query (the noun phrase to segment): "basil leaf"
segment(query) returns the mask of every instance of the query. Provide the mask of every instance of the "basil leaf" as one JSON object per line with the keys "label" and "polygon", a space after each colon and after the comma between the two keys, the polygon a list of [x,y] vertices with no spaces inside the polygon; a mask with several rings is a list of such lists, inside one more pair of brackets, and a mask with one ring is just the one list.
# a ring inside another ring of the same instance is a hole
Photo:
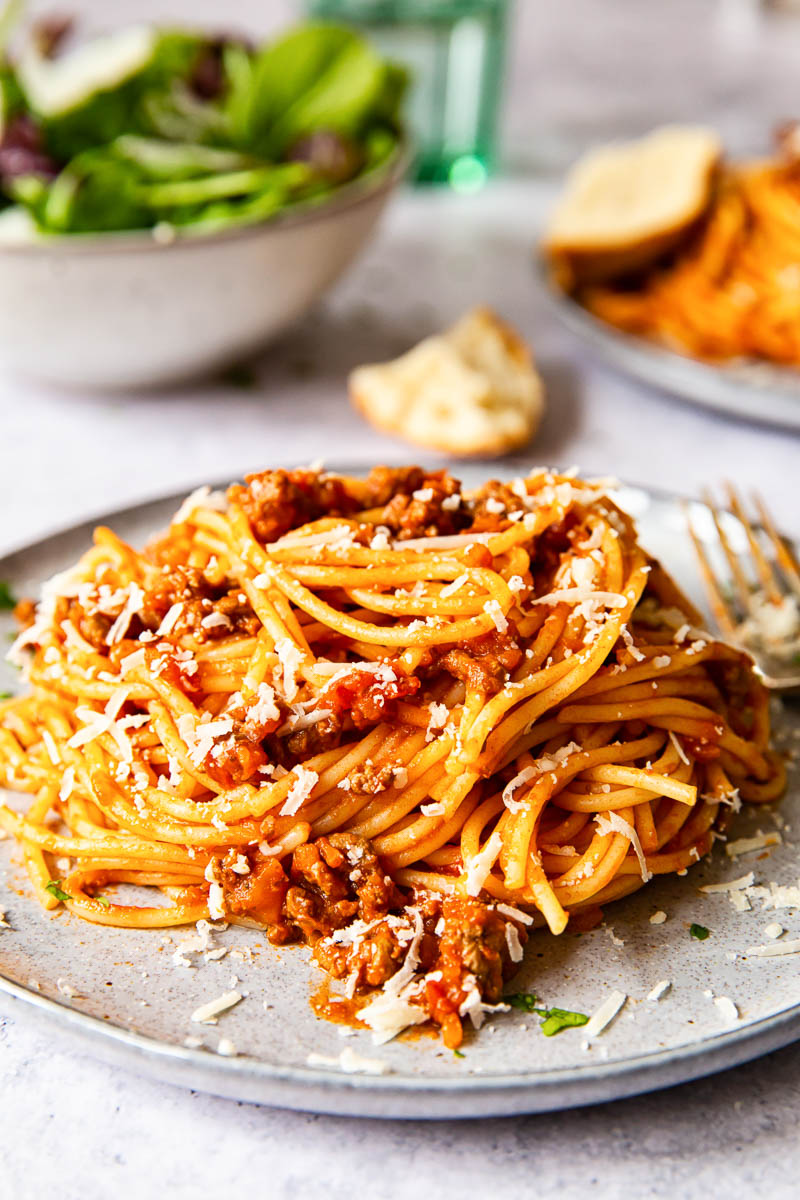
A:
{"label": "basil leaf", "polygon": [[540,1009],[534,1010],[544,1018],[541,1027],[541,1032],[548,1037],[553,1036],[566,1028],[583,1026],[589,1022],[589,1016],[585,1014],[555,1007],[548,1009]]}
{"label": "basil leaf", "polygon": [[63,902],[71,900],[73,898],[61,888],[61,880],[50,880],[44,889],[57,899]]}
{"label": "basil leaf", "polygon": [[690,936],[701,941],[706,940],[710,935],[710,930],[704,926],[693,922],[690,927]]}
{"label": "basil leaf", "polygon": [[538,999],[534,993],[517,993],[504,996],[503,1001],[512,1007],[527,1012],[535,1012],[539,1011],[537,1008]]}

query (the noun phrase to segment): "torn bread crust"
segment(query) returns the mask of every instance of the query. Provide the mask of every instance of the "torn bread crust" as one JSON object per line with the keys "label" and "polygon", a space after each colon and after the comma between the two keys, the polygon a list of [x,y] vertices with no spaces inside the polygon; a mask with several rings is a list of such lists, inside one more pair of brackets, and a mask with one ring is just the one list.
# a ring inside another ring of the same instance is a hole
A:
{"label": "torn bread crust", "polygon": [[349,384],[352,402],[373,425],[417,444],[447,453],[465,456],[500,455],[526,444],[539,426],[544,405],[542,384],[528,347],[516,333],[487,308],[476,308],[442,334],[427,338],[401,357],[390,362],[361,366],[351,373]]}

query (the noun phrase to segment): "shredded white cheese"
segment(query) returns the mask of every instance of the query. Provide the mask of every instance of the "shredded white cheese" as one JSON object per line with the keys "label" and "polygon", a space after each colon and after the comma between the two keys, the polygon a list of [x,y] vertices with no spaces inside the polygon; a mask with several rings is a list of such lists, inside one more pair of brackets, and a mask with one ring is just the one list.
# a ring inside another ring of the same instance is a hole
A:
{"label": "shredded white cheese", "polygon": [[523,911],[513,906],[503,903],[498,903],[496,906],[497,911],[503,915],[511,918],[527,926],[532,925],[534,918]]}
{"label": "shredded white cheese", "polygon": [[484,604],[484,610],[491,618],[497,630],[502,634],[506,633],[508,629],[508,622],[499,603],[496,599],[492,598]]}
{"label": "shredded white cheese", "polygon": [[770,944],[755,946],[748,948],[746,952],[746,957],[776,957],[800,953],[800,938],[783,941],[774,941]]}
{"label": "shredded white cheese", "polygon": [[615,989],[592,1015],[584,1028],[584,1035],[587,1040],[591,1040],[604,1031],[617,1015],[627,1000],[627,994]]}
{"label": "shredded white cheese", "polygon": [[388,1074],[391,1070],[388,1064],[381,1060],[360,1055],[350,1047],[346,1047],[336,1056],[329,1056],[313,1052],[309,1053],[306,1060],[307,1065],[313,1066],[337,1068],[348,1074],[357,1073],[379,1076]]}
{"label": "shredded white cheese", "polygon": [[503,790],[502,797],[504,805],[512,812],[517,812],[526,806],[524,801],[518,801],[513,799],[514,792],[520,787],[527,783],[538,776],[539,772],[536,767],[530,766],[525,768],[510,780]]}
{"label": "shredded white cheese", "polygon": [[510,959],[512,963],[517,963],[523,960],[523,949],[518,930],[512,921],[505,924],[505,937]]}
{"label": "shredded white cheese", "polygon": [[125,605],[111,627],[106,638],[107,645],[111,646],[122,640],[126,633],[133,616],[140,611],[144,600],[144,593],[137,583],[131,582],[128,587],[128,596]]}
{"label": "shredded white cheese", "polygon": [[243,998],[242,993],[236,990],[229,990],[218,997],[198,1007],[192,1014],[190,1019],[192,1023],[217,1024],[217,1018],[240,1002]]}
{"label": "shredded white cheese", "polygon": [[447,705],[442,703],[432,703],[429,709],[429,721],[426,733],[426,742],[432,741],[437,733],[443,729],[446,724],[450,714]]}
{"label": "shredded white cheese", "polygon": [[745,875],[732,880],[700,886],[699,891],[706,894],[729,893],[745,889],[751,887],[754,881],[754,875],[752,871]]}
{"label": "shredded white cheese", "polygon": [[647,995],[647,999],[651,1001],[659,1001],[667,992],[671,987],[671,981],[667,980],[658,981]]}
{"label": "shredded white cheese", "polygon": [[280,815],[294,816],[309,797],[319,779],[318,773],[299,764],[294,770],[295,779],[280,810]]}
{"label": "shredded white cheese", "polygon": [[477,897],[501,852],[503,843],[502,836],[499,831],[495,830],[490,837],[481,851],[480,851],[468,861],[466,871],[466,891],[471,896]]}
{"label": "shredded white cheese", "polygon": [[282,669],[282,677],[284,697],[289,702],[293,701],[297,695],[298,690],[297,681],[297,674],[299,667],[303,660],[303,654],[293,641],[287,637],[277,641],[275,647]]}
{"label": "shredded white cheese", "polygon": [[613,811],[595,818],[595,824],[598,832],[603,835],[613,832],[619,833],[628,838],[638,861],[643,882],[648,882],[652,877],[652,873],[647,866],[646,859],[637,833],[633,825]]}
{"label": "shredded white cheese", "polygon": [[714,998],[713,1002],[726,1024],[734,1024],[740,1019],[740,1015],[737,1006],[729,997],[723,996],[718,996]]}
{"label": "shredded white cheese", "polygon": [[172,524],[179,524],[190,520],[198,509],[203,507],[220,512],[227,511],[227,497],[221,491],[213,491],[209,486],[205,485],[194,490],[184,501],[172,519]]}
{"label": "shredded white cheese", "polygon": [[754,836],[737,839],[726,844],[726,853],[729,857],[734,858],[772,846],[780,844],[782,840],[781,834],[776,831],[765,833],[759,831]]}

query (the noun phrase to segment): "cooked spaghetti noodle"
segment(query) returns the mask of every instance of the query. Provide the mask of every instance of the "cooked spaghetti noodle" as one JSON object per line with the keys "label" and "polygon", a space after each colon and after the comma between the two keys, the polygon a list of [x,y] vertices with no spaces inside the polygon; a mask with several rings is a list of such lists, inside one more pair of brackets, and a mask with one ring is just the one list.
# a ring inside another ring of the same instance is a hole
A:
{"label": "cooked spaghetti noodle", "polygon": [[[273,942],[307,941],[320,965],[346,983],[343,1004],[382,1039],[430,1018],[441,1026],[448,1046],[458,1046],[467,1014],[478,1025],[520,960],[530,925],[588,928],[604,904],[631,893],[656,874],[684,871],[705,854],[738,798],[760,804],[782,792],[783,770],[770,750],[767,697],[745,656],[696,629],[699,618],[662,569],[639,547],[631,521],[597,484],[541,471],[507,485],[494,482],[469,495],[445,472],[376,468],[365,481],[307,470],[264,472],[220,495],[204,489],[187,500],[165,535],[140,554],[103,527],[77,565],[47,583],[38,606],[21,605],[24,628],[13,651],[31,686],[30,694],[0,704],[0,780],[32,797],[26,811],[0,807],[0,825],[19,840],[35,894],[47,909],[62,903],[85,920],[114,926],[167,927],[209,917],[259,925]],[[160,890],[157,902],[129,903],[122,884]]]}
{"label": "cooked spaghetti noodle", "polygon": [[655,267],[641,279],[627,284],[586,287],[576,297],[595,315],[627,332],[648,338],[694,358],[710,361],[722,361],[740,357],[762,359],[793,366],[800,366],[800,166],[796,161],[763,163],[730,168],[721,179],[709,211],[696,235],[678,251],[668,264]]}

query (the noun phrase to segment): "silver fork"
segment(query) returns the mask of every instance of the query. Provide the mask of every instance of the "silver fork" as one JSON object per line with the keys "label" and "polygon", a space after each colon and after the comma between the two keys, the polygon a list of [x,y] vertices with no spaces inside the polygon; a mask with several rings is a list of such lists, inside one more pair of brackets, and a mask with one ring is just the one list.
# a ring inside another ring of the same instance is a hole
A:
{"label": "silver fork", "polygon": [[[728,482],[724,485],[728,511],[721,510],[707,490],[702,499],[710,511],[717,537],[730,573],[728,581],[720,579],[686,505],[687,525],[697,556],[711,611],[723,635],[753,656],[767,687],[778,692],[800,691],[800,564],[790,542],[780,535],[761,497],[754,493],[752,499],[760,522],[756,526],[749,520],[735,488]],[[738,555],[731,543],[732,534],[743,544],[743,553]]]}

